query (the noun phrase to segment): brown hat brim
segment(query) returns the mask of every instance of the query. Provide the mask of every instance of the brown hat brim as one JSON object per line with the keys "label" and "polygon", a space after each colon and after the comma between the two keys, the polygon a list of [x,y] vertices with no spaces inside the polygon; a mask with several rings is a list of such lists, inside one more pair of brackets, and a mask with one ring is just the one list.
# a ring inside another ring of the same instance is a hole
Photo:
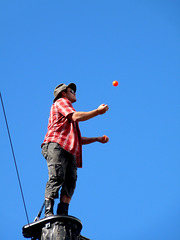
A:
{"label": "brown hat brim", "polygon": [[66,89],[69,88],[71,88],[75,93],[77,88],[76,85],[74,83],[70,83],[67,87]]}

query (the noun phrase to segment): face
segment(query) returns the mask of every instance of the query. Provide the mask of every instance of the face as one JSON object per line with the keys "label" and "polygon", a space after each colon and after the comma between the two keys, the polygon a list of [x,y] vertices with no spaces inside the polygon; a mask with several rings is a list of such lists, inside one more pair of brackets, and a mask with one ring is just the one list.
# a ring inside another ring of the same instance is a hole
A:
{"label": "face", "polygon": [[65,92],[65,96],[67,99],[71,101],[71,103],[77,102],[76,101],[76,95],[72,89],[71,88],[67,88],[67,91]]}

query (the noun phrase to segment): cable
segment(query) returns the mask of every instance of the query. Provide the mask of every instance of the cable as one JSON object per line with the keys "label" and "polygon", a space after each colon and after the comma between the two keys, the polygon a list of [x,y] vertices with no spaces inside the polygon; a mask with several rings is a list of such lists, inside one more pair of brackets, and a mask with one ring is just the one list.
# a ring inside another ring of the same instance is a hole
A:
{"label": "cable", "polygon": [[16,161],[14,152],[12,142],[10,133],[7,120],[4,106],[2,96],[0,91],[0,97],[2,105],[4,116],[6,124],[7,129],[10,142],[12,153],[13,157],[16,170],[17,175],[20,188],[22,198],[23,202],[26,215],[28,224],[29,224],[29,219],[26,206],[24,197],[21,183],[18,171],[18,169]]}
{"label": "cable", "polygon": [[37,216],[34,220],[34,222],[38,221],[40,218],[42,212],[45,205],[45,201],[44,201],[42,206]]}

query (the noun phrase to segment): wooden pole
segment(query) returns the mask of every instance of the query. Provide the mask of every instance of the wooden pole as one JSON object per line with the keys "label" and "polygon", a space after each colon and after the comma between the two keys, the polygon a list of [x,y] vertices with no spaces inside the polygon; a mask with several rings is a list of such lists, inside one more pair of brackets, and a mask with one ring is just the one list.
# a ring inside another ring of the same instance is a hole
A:
{"label": "wooden pole", "polygon": [[90,239],[83,237],[80,233],[82,229],[82,224],[80,220],[72,216],[71,216],[52,215],[54,216],[47,217],[34,222],[29,224],[25,225],[22,230],[23,236],[26,238],[30,238],[33,240],[85,240],[90,240]]}

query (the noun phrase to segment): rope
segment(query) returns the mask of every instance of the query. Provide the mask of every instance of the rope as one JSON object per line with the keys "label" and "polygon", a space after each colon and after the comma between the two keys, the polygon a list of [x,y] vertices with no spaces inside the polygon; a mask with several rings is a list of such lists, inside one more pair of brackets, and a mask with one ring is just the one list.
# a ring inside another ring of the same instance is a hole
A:
{"label": "rope", "polygon": [[29,224],[29,219],[26,206],[23,192],[21,183],[19,174],[17,165],[15,155],[13,148],[13,146],[10,133],[9,129],[6,115],[4,106],[2,96],[0,91],[0,97],[3,110],[5,120],[8,134],[11,147],[13,157],[16,171],[18,179],[20,189],[23,202],[25,211],[28,224]]}

